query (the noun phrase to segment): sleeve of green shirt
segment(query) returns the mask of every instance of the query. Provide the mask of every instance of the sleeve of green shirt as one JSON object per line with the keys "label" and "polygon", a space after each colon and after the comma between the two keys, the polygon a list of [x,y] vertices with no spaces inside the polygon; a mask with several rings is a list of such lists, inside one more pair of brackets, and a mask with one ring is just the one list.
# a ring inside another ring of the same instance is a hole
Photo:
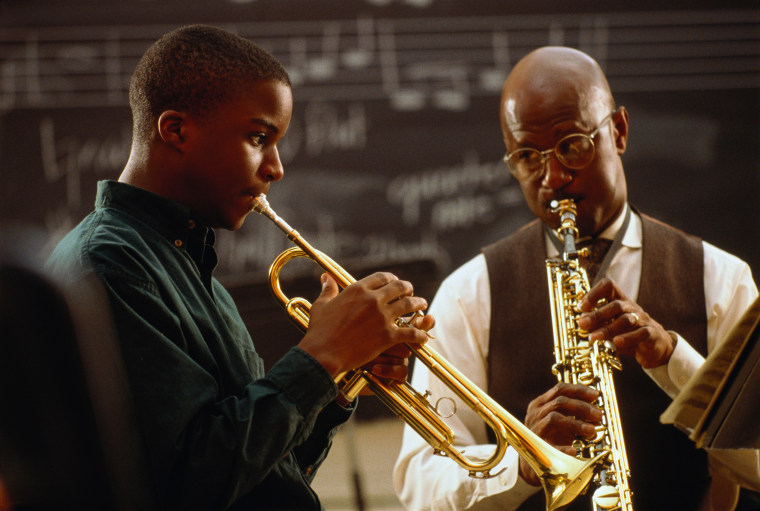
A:
{"label": "sleeve of green shirt", "polygon": [[[240,389],[224,389],[225,375],[214,374],[197,362],[204,355],[192,352],[197,348],[187,330],[193,327],[182,323],[161,295],[141,280],[114,273],[104,273],[103,277],[110,296],[116,327],[119,334],[155,479],[159,488],[166,488],[171,501],[186,501],[201,509],[204,499],[221,497],[227,505],[262,483],[274,466],[283,462],[296,447],[303,446],[300,453],[305,477],[311,479],[314,470],[324,458],[335,427],[346,420],[351,410],[334,411],[335,386],[327,372],[311,357],[297,348],[292,349],[265,375],[252,375],[250,382]],[[316,431],[318,439],[307,443],[318,422],[325,422]],[[321,411],[329,405],[332,414],[319,421]],[[220,503],[208,502],[209,508]],[[229,369],[220,367],[219,373]]]}

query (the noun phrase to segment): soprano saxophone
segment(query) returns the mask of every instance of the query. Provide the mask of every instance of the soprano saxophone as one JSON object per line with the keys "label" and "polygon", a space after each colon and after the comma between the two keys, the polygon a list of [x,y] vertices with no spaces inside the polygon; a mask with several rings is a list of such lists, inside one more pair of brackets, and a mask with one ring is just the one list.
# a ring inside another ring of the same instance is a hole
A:
{"label": "soprano saxophone", "polygon": [[576,206],[572,200],[553,201],[551,206],[560,216],[561,225],[557,230],[558,237],[565,245],[560,259],[547,259],[546,263],[554,337],[555,363],[551,369],[559,381],[593,386],[601,393],[596,403],[604,413],[593,440],[578,439],[573,443],[580,457],[595,456],[606,452],[607,456],[602,469],[595,477],[593,483],[596,487],[592,497],[594,511],[609,510],[633,511],[630,488],[628,482],[630,475],[612,372],[622,368],[613,343],[609,340],[589,341],[587,332],[580,329],[576,323],[580,315],[577,305],[590,288],[586,272],[579,264],[578,257],[586,254],[576,250],[575,243],[578,233],[576,226]]}

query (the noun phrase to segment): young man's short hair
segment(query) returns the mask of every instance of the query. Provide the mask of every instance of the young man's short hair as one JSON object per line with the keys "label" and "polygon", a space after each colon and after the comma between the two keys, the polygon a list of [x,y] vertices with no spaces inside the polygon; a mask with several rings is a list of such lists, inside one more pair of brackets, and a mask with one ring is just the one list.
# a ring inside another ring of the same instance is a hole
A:
{"label": "young man's short hair", "polygon": [[192,25],[180,28],[164,35],[151,46],[141,58],[132,76],[129,93],[134,125],[133,135],[136,140],[148,141],[158,116],[165,110],[172,109],[202,116],[224,101],[237,97],[253,82],[272,79],[290,85],[290,80],[286,71],[276,58],[247,39],[215,27],[203,25]]}

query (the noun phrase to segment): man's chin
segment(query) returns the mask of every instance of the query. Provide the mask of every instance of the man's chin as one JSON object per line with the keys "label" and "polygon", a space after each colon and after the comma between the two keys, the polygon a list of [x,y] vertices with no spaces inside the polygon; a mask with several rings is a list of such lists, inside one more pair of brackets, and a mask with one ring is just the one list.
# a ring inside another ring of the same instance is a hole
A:
{"label": "man's chin", "polygon": [[553,213],[551,207],[546,206],[546,208],[534,213],[545,225],[552,229],[557,229],[560,225],[560,219],[558,213]]}

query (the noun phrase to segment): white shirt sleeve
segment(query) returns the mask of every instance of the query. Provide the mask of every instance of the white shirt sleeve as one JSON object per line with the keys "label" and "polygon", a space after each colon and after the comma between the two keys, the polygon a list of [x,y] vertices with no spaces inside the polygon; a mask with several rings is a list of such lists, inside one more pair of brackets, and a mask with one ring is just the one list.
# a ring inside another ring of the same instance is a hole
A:
{"label": "white shirt sleeve", "polygon": [[[394,469],[394,486],[401,501],[409,511],[434,510],[494,509],[502,511],[516,509],[527,497],[542,489],[526,484],[518,475],[518,455],[510,446],[498,466],[490,471],[497,476],[485,479],[470,477],[467,470],[459,466],[454,460],[434,454],[431,446],[407,425],[404,429],[401,450]],[[442,283],[428,311],[437,320],[429,345],[480,388],[486,390],[488,344],[490,324],[490,292],[485,257],[479,254],[453,273]],[[456,406],[456,413],[445,421],[455,435],[455,444],[470,460],[481,461],[490,459],[496,447],[488,443],[486,426],[483,420],[436,378],[431,379],[426,367],[416,360],[411,384],[420,394],[430,390],[429,400],[434,407],[438,401],[440,410],[450,409],[452,400]]]}
{"label": "white shirt sleeve", "polygon": [[[723,341],[728,333],[758,296],[758,292],[749,267],[744,261],[704,241],[704,284],[707,319],[707,333],[708,353],[712,351],[719,343]],[[667,365],[646,371],[661,388],[672,398],[676,396],[704,362],[704,358],[683,338],[675,332],[671,332],[677,339],[676,348]],[[722,474],[738,483],[756,490],[760,490],[760,451],[749,449],[726,450],[706,449]]]}
{"label": "white shirt sleeve", "polygon": [[[737,257],[703,241],[704,286],[707,323],[707,336],[708,352],[712,351],[718,343],[723,341],[726,335],[759,294],[748,264]],[[637,299],[642,265],[642,225],[638,216],[634,215],[624,238],[623,245],[616,254],[607,272],[629,297]],[[704,358],[678,332],[670,332],[676,339],[676,348],[667,365],[652,369],[645,369],[648,375],[672,398],[676,396],[704,362]],[[708,450],[714,468],[718,467],[721,474],[743,485],[756,490],[760,487],[760,456],[758,450],[745,449],[741,450]]]}

